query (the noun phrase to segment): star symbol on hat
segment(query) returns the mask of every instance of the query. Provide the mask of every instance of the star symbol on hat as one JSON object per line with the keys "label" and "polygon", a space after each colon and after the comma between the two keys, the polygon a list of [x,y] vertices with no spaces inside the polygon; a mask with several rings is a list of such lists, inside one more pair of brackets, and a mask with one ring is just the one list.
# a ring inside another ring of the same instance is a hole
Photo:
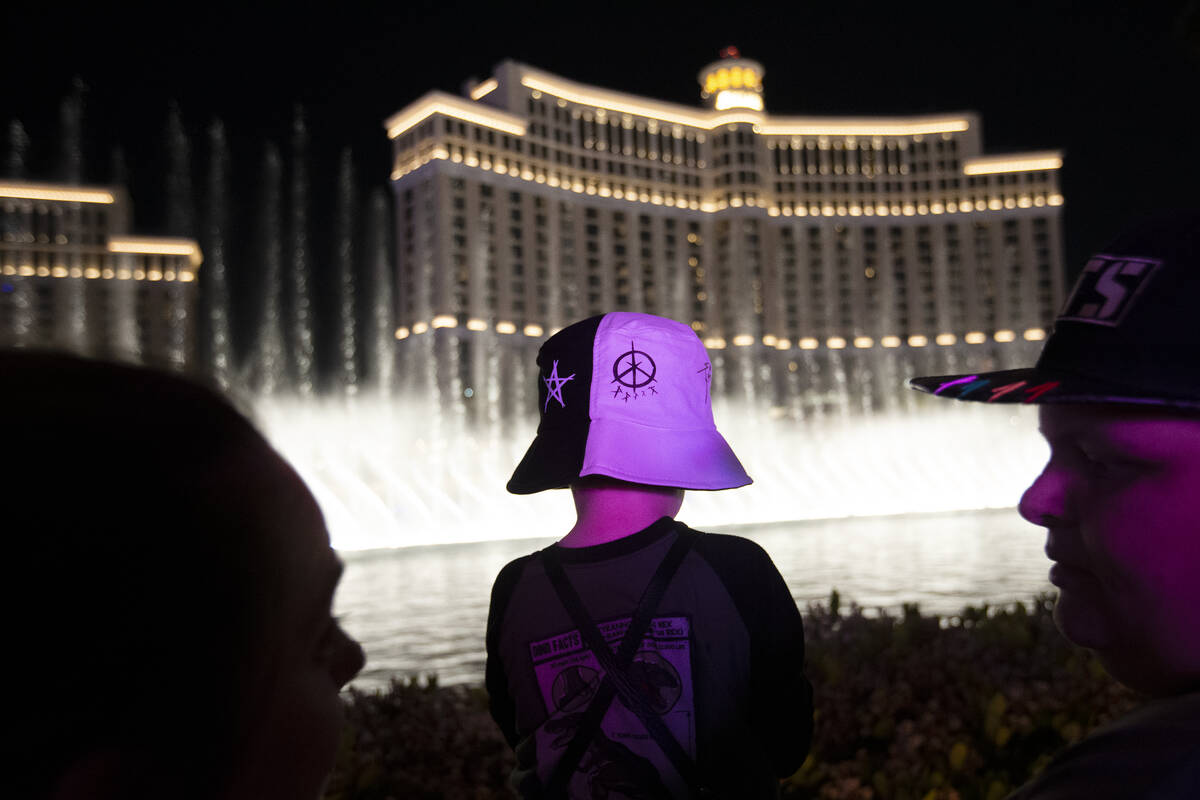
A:
{"label": "star symbol on hat", "polygon": [[564,378],[559,378],[557,370],[558,362],[556,359],[553,363],[550,375],[543,379],[547,387],[547,395],[543,413],[547,412],[549,403],[552,398],[558,401],[561,407],[565,408],[565,402],[562,393],[562,387],[569,381],[575,377],[574,373]]}

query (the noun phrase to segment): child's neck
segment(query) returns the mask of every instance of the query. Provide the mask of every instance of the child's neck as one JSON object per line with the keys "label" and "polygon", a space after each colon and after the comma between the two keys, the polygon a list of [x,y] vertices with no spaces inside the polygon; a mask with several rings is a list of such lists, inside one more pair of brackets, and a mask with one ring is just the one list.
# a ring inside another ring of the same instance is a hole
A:
{"label": "child's neck", "polygon": [[608,479],[595,478],[571,486],[577,512],[577,523],[559,543],[561,546],[574,548],[591,546],[616,540],[640,531],[664,516],[674,518],[679,512],[683,497],[683,489],[626,483]]}

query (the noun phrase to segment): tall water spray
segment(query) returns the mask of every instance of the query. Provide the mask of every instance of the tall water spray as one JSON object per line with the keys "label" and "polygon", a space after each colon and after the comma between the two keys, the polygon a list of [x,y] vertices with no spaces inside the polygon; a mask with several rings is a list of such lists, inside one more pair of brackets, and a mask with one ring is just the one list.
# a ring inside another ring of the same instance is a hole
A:
{"label": "tall water spray", "polygon": [[223,124],[215,120],[209,128],[209,158],[207,182],[206,220],[201,242],[206,261],[200,271],[203,333],[201,344],[207,369],[221,387],[227,390],[232,385],[233,369],[229,290],[226,272],[226,232],[228,224],[229,157]]}
{"label": "tall water spray", "polygon": [[191,166],[191,145],[183,123],[181,111],[175,102],[171,102],[168,108],[166,128],[167,162],[166,185],[166,228],[171,236],[193,237],[195,233],[195,216]]}
{"label": "tall water spray", "polygon": [[290,251],[287,273],[288,297],[288,343],[290,350],[290,377],[295,390],[302,397],[312,396],[315,387],[315,354],[311,289],[308,223],[309,182],[307,157],[308,145],[307,130],[302,109],[296,107],[293,119],[291,161],[289,232]]}
{"label": "tall water spray", "polygon": [[[60,137],[61,147],[59,173],[63,182],[79,185],[84,179],[83,125],[85,85],[77,77],[73,82],[71,93],[60,104]],[[57,329],[60,339],[56,344],[68,350],[76,352],[87,352],[89,343],[86,336],[87,324],[87,309],[82,282],[70,281],[61,294],[63,305],[60,311],[65,323]],[[66,214],[71,217],[70,225],[77,229],[82,228],[81,209],[77,206],[66,210]],[[67,256],[67,267],[82,269],[83,265],[81,253],[75,252]]]}
{"label": "tall water spray", "polygon": [[[10,312],[7,322],[8,326],[7,339],[19,346],[28,342],[34,321],[34,298],[32,281],[16,281],[11,283],[5,282],[4,290],[10,293]],[[8,129],[8,148],[5,160],[5,173],[8,178],[21,179],[26,178],[29,156],[30,140],[22,123],[18,120],[11,120]]]}
{"label": "tall water spray", "polygon": [[265,151],[261,184],[261,196],[257,251],[262,272],[260,282],[262,299],[257,338],[247,368],[249,385],[260,394],[269,396],[283,388],[286,379],[284,337],[282,306],[282,249],[281,162],[278,150],[273,144],[268,144]]}
{"label": "tall water spray", "polygon": [[79,78],[75,78],[72,84],[72,90],[60,103],[60,147],[59,176],[62,181],[72,184],[81,184],[84,178],[83,130],[84,98],[85,86]]}
{"label": "tall water spray", "polygon": [[335,230],[335,261],[337,276],[337,364],[335,372],[335,384],[348,394],[355,394],[358,389],[356,288],[354,254],[354,171],[351,150],[345,149],[342,153],[338,169],[337,202]]}
{"label": "tall water spray", "polygon": [[[173,102],[169,105],[166,129],[167,161],[166,186],[166,226],[168,235],[192,238],[196,236],[195,196],[193,192],[191,143],[183,123],[182,114],[177,104]],[[169,363],[180,369],[186,363],[188,344],[186,337],[187,325],[186,288],[180,283],[172,282],[165,288],[169,299],[166,311],[170,318],[166,357]]]}
{"label": "tall water spray", "polygon": [[129,172],[128,163],[124,148],[119,145],[115,145],[110,152],[109,171],[109,184],[115,186],[122,186],[127,185],[129,178]]}
{"label": "tall water spray", "polygon": [[27,177],[29,150],[31,142],[24,126],[20,121],[15,119],[9,122],[8,131],[8,148],[5,160],[5,176],[14,179],[22,179]]}
{"label": "tall water spray", "polygon": [[391,261],[389,256],[388,215],[387,199],[382,190],[376,189],[371,194],[368,218],[367,247],[370,282],[366,289],[370,305],[369,336],[369,372],[374,387],[384,395],[391,394],[395,367],[395,340],[393,336]]}

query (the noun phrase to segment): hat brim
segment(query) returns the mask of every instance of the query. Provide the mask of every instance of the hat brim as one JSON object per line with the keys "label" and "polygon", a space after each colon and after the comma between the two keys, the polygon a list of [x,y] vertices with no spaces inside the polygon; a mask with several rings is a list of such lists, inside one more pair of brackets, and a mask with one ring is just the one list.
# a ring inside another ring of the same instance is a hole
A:
{"label": "hat brim", "polygon": [[578,426],[567,426],[552,428],[541,427],[506,485],[507,491],[514,494],[531,494],[551,489],[565,488],[580,475],[584,452],[589,432],[589,424]]}
{"label": "hat brim", "polygon": [[721,490],[741,487],[753,482],[722,435],[714,429],[688,430],[667,430],[645,426],[627,420],[611,419],[591,420],[587,444],[580,475],[602,475],[633,483],[696,490]]}
{"label": "hat brim", "polygon": [[1077,404],[1100,403],[1131,404],[1171,408],[1200,409],[1200,400],[1193,398],[1171,398],[1158,393],[1151,394],[1139,391],[1135,388],[1055,369],[1032,367],[1019,369],[952,375],[917,377],[906,381],[909,387],[929,394],[958,400],[996,404]]}

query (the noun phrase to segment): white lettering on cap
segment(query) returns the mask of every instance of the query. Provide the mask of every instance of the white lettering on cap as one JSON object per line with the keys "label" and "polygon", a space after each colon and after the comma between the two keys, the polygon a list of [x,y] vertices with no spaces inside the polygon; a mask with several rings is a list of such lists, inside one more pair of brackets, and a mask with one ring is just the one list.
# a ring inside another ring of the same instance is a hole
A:
{"label": "white lettering on cap", "polygon": [[1160,260],[1097,255],[1086,264],[1076,283],[1072,293],[1058,317],[1059,321],[1069,320],[1115,327],[1125,318],[1137,297],[1161,264]]}

